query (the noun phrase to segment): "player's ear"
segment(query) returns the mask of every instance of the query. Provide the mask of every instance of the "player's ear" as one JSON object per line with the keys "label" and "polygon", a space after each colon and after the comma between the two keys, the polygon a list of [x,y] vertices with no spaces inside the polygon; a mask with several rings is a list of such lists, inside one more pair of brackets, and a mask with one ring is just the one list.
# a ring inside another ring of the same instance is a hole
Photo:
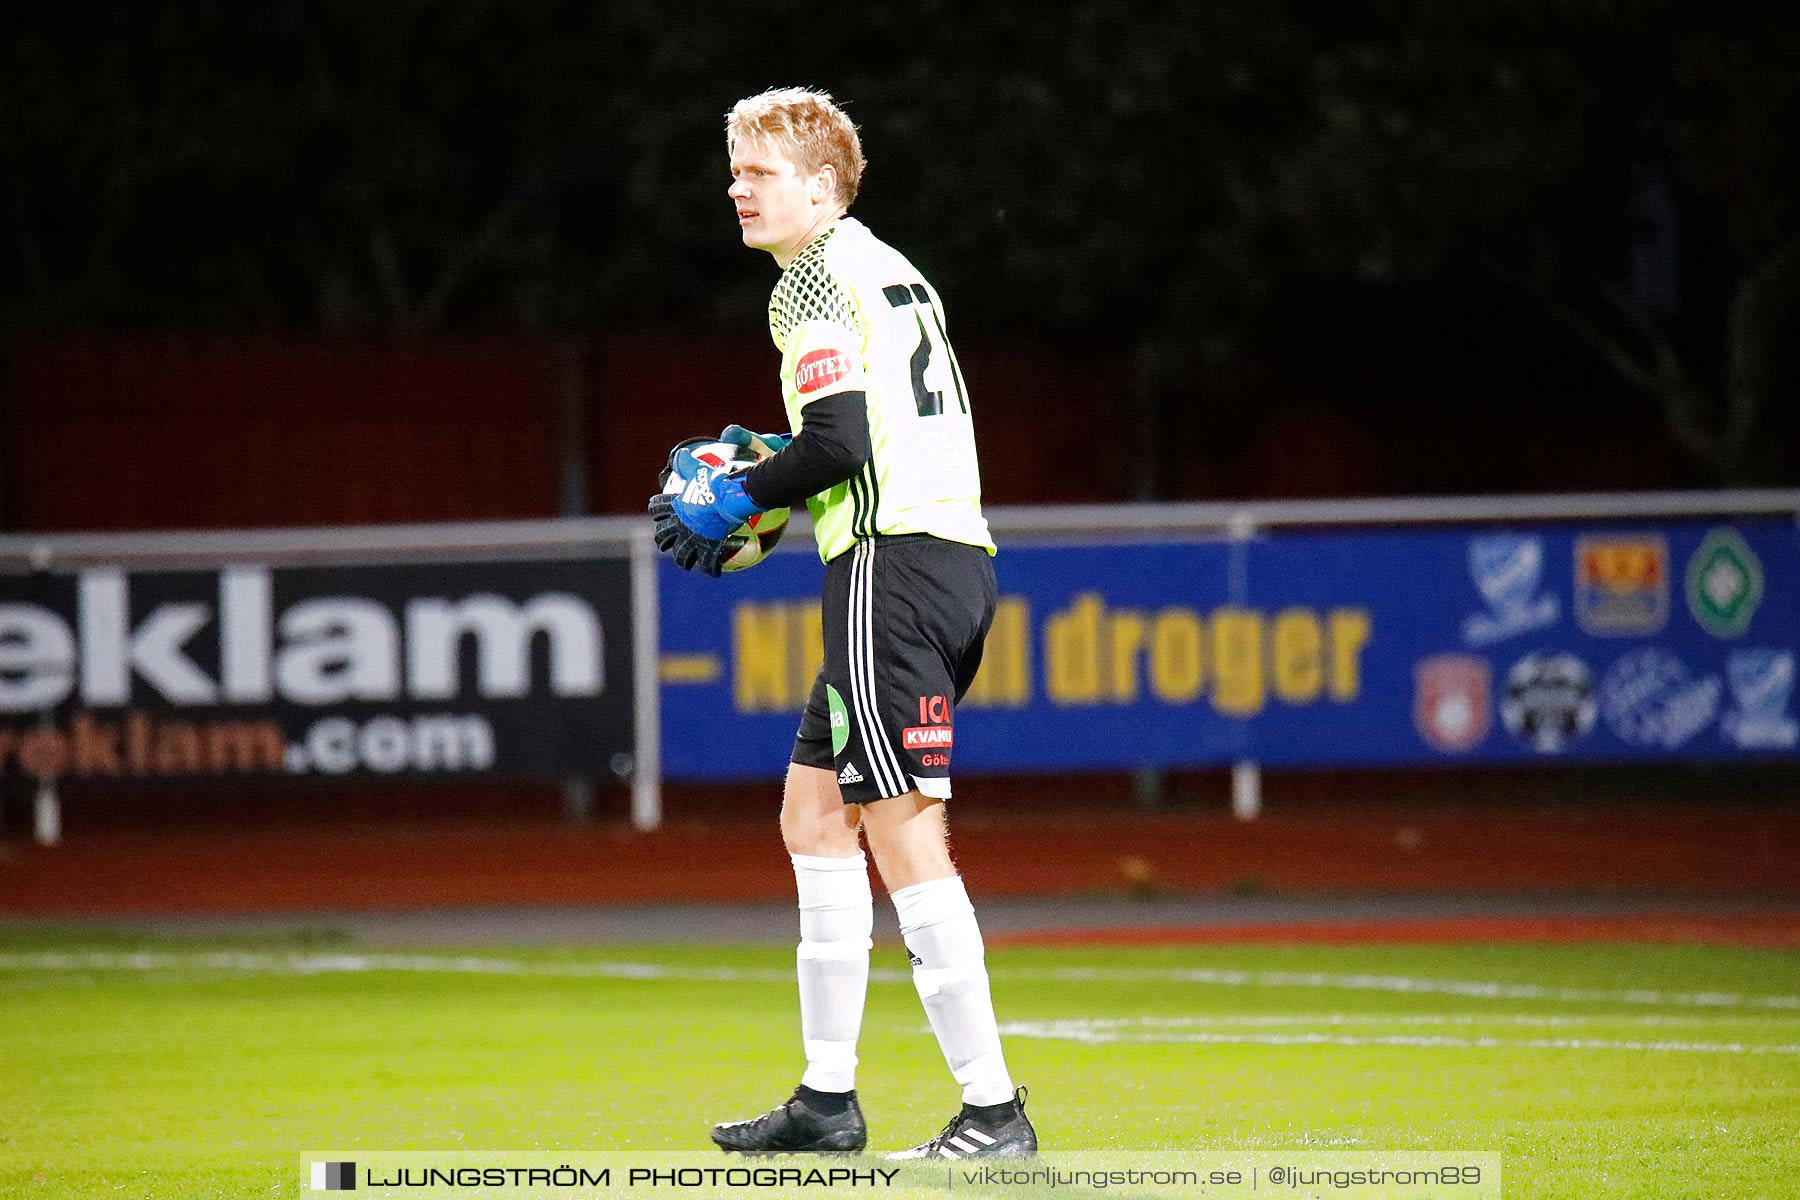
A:
{"label": "player's ear", "polygon": [[812,201],[821,204],[830,200],[836,194],[836,179],[834,166],[825,163],[813,178]]}

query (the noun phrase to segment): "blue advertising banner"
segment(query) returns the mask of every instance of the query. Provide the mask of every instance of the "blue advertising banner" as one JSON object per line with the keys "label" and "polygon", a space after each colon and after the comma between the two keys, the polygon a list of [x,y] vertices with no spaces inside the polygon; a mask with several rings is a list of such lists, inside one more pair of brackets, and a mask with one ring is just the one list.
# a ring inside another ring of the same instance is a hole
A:
{"label": "blue advertising banner", "polygon": [[[979,679],[956,713],[955,770],[961,774],[1215,765],[1246,760],[1276,766],[1501,764],[1540,761],[1740,760],[1797,754],[1800,732],[1790,704],[1800,630],[1800,535],[1790,520],[1557,523],[1532,526],[1269,533],[1247,541],[1187,540],[1004,544],[996,565],[1002,597]],[[820,658],[819,563],[808,554],[786,553],[722,582],[689,577],[666,565],[662,582],[664,774],[675,781],[768,778],[780,774]]]}

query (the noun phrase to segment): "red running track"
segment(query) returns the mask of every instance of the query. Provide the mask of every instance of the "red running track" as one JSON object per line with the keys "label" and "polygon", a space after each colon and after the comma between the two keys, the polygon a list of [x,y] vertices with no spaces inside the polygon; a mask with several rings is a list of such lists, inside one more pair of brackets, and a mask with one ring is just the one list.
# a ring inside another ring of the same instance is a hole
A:
{"label": "red running track", "polygon": [[[1271,813],[1254,822],[1195,816],[968,816],[955,821],[955,855],[974,888],[986,895],[1074,895],[1149,890],[1623,892],[1683,896],[1800,898],[1800,811],[1790,806],[1612,807],[1591,811],[1522,812],[1503,808],[1447,811],[1340,806]],[[771,815],[766,823],[674,824],[647,835],[616,826],[569,827],[549,822],[357,823],[248,832],[85,833],[49,850],[14,840],[0,844],[0,916],[202,913],[791,899],[791,874]]]}

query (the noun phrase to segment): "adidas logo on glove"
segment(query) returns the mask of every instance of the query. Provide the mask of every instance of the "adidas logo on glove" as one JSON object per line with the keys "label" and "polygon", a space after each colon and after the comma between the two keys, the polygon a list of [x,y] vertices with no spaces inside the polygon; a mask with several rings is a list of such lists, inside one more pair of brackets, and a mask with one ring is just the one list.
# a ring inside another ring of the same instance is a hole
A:
{"label": "adidas logo on glove", "polygon": [[681,498],[685,503],[700,505],[712,505],[715,499],[710,483],[713,471],[702,469],[689,482]]}

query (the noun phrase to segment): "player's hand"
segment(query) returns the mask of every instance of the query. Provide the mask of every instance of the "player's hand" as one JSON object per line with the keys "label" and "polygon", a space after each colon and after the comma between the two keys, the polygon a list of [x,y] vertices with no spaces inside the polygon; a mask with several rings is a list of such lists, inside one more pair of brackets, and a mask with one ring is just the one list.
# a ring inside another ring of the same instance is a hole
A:
{"label": "player's hand", "polygon": [[687,481],[679,493],[652,496],[648,508],[655,522],[657,547],[673,557],[679,567],[717,577],[724,552],[724,540],[751,516],[763,510],[747,494],[740,474],[727,467],[702,463],[687,446],[677,447],[665,472]]}
{"label": "player's hand", "polygon": [[684,479],[689,478],[697,462],[692,452],[692,447],[707,444],[710,439],[699,437],[692,437],[677,443],[669,452],[665,465],[661,470],[658,477],[658,488],[666,488],[670,477],[679,473]]}
{"label": "player's hand", "polygon": [[763,511],[747,493],[741,473],[728,466],[714,466],[702,462],[685,448],[676,455],[675,474],[687,481],[680,492],[671,496],[673,512],[687,528],[709,540],[721,540],[746,522],[749,517]]}
{"label": "player's hand", "polygon": [[763,458],[770,457],[784,449],[792,440],[791,436],[771,433],[757,433],[735,423],[724,428],[718,440],[750,449]]}
{"label": "player's hand", "polygon": [[654,539],[659,550],[670,555],[677,565],[685,570],[697,570],[710,577],[719,577],[724,553],[723,539],[706,539],[687,527],[674,512],[674,496],[660,493],[650,498],[648,510],[655,524]]}

